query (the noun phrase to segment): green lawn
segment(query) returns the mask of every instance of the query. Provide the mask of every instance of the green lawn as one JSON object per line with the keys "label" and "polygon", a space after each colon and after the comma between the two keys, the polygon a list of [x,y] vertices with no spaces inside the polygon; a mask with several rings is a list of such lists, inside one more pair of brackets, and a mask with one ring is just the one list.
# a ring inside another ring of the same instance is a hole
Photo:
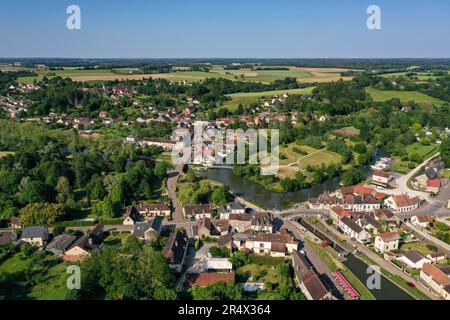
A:
{"label": "green lawn", "polygon": [[130,234],[129,232],[121,232],[119,233],[113,233],[107,236],[104,241],[104,245],[107,246],[120,246],[127,237],[131,235]]}
{"label": "green lawn", "polygon": [[366,93],[370,95],[374,101],[385,101],[389,100],[393,98],[399,98],[402,102],[406,102],[413,101],[420,104],[430,104],[441,105],[445,103],[444,101],[440,100],[417,91],[408,91],[380,90],[373,88],[366,88]]}
{"label": "green lawn", "polygon": [[412,242],[410,243],[406,243],[402,245],[401,244],[400,250],[403,250],[401,251],[406,252],[410,250],[415,250],[420,252],[425,255],[432,253],[434,252],[428,248],[425,243],[419,242]]}
{"label": "green lawn", "polygon": [[60,263],[48,269],[48,270],[31,290],[31,291],[28,295],[29,298],[33,300],[65,300],[67,289],[67,264],[65,263]]}
{"label": "green lawn", "polygon": [[[65,299],[66,293],[66,284],[67,274],[66,272],[67,264],[59,262],[49,268],[44,272],[33,276],[36,284],[31,287],[27,286],[24,282],[24,272],[33,268],[33,259],[29,257],[25,259],[21,259],[21,253],[17,253],[0,264],[0,271],[2,271],[9,274],[13,282],[8,292],[8,298],[12,299],[29,300],[60,300]],[[46,263],[54,263],[57,257],[48,255],[45,258]]]}
{"label": "green lawn", "polygon": [[435,153],[436,153],[439,146],[436,144],[424,145],[418,142],[406,146],[406,150],[409,156],[413,154],[419,154],[424,160],[427,156],[431,156]]}

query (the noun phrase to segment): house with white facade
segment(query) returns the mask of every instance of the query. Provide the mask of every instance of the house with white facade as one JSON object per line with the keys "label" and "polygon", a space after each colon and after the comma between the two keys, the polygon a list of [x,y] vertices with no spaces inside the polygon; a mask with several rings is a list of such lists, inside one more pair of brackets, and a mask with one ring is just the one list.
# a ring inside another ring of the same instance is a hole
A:
{"label": "house with white facade", "polygon": [[419,197],[415,197],[411,198],[408,196],[404,194],[405,195],[395,195],[391,196],[385,200],[384,201],[385,206],[387,206],[392,212],[397,214],[400,213],[409,212],[414,210],[418,208],[420,204],[420,200]]}
{"label": "house with white facade", "polygon": [[399,246],[400,236],[397,232],[385,232],[387,233],[382,233],[376,236],[375,239],[374,247],[377,252],[382,253],[398,250]]}

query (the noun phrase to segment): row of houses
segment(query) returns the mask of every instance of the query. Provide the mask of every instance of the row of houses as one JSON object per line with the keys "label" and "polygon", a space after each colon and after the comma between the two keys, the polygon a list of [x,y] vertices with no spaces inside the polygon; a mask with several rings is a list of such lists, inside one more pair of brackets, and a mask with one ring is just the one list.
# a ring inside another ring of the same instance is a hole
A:
{"label": "row of houses", "polygon": [[[79,237],[74,234],[65,233],[52,238],[47,228],[42,226],[38,226],[23,228],[20,238],[18,239],[16,232],[13,230],[4,231],[0,233],[0,245],[4,245],[10,243],[14,245],[19,246],[25,243],[36,247],[41,248],[50,253],[57,255],[64,260],[75,261],[79,261],[91,255],[89,251],[94,249],[101,248],[103,244],[103,225],[98,224],[91,230]],[[18,225],[13,226],[18,227]]]}
{"label": "row of houses", "polygon": [[295,249],[292,256],[293,266],[295,274],[295,279],[301,290],[305,295],[308,300],[333,300],[335,299],[331,292],[330,288],[320,279],[320,275],[318,275],[314,268],[305,255],[296,250]]}
{"label": "row of houses", "polygon": [[254,253],[260,255],[269,255],[275,257],[284,257],[293,253],[298,247],[298,241],[287,233],[284,229],[277,233],[254,232],[230,233],[218,239],[218,246],[227,247],[231,252],[240,250],[245,252]]}
{"label": "row of houses", "polygon": [[314,210],[329,210],[333,207],[339,206],[346,210],[353,212],[374,212],[382,208],[382,206],[386,207],[395,214],[409,212],[417,209],[420,205],[420,197],[410,197],[406,194],[389,196],[383,193],[381,193],[372,188],[364,186],[354,186],[339,189],[335,195],[331,195],[327,193],[323,193],[317,198],[309,199],[309,207]]}

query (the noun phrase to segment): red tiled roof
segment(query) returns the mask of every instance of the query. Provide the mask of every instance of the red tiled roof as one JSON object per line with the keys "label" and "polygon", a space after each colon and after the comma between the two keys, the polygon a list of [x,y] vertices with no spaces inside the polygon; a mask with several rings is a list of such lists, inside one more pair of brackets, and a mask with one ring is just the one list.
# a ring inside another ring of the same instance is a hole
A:
{"label": "red tiled roof", "polygon": [[389,179],[391,175],[390,174],[390,173],[384,171],[378,170],[374,171],[373,174],[374,176],[378,176]]}
{"label": "red tiled roof", "polygon": [[400,239],[400,235],[396,232],[385,232],[387,233],[382,233],[379,235],[381,239],[385,242],[393,241],[396,240]]}
{"label": "red tiled roof", "polygon": [[436,188],[440,188],[441,186],[441,181],[438,179],[429,180],[431,179],[427,180],[427,186],[429,187]]}
{"label": "red tiled roof", "polygon": [[189,285],[194,286],[208,286],[215,283],[220,282],[234,283],[235,279],[235,275],[234,272],[227,273],[223,273],[207,272],[205,273],[196,274],[192,273],[187,275],[186,277],[186,281]]}
{"label": "red tiled roof", "polygon": [[350,215],[350,213],[346,210],[340,206],[334,206],[336,207],[332,207],[331,210],[335,212],[338,216],[343,217],[349,217]]}
{"label": "red tiled roof", "polygon": [[355,186],[353,190],[354,193],[362,196],[367,194],[372,195],[374,193],[374,189],[366,186]]}
{"label": "red tiled roof", "polygon": [[417,197],[411,198],[406,195],[394,195],[392,197],[398,208],[399,207],[405,207],[415,205],[420,201],[419,197]]}
{"label": "red tiled roof", "polygon": [[423,265],[422,271],[426,274],[432,277],[433,280],[440,285],[445,286],[450,285],[450,279],[446,274],[436,267],[433,265],[428,263]]}

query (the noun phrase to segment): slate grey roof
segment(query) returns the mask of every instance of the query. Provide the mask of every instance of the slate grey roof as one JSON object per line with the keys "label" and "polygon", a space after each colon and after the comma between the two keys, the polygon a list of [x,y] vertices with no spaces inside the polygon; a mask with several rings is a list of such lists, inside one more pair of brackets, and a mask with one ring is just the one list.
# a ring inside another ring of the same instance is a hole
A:
{"label": "slate grey roof", "polygon": [[229,204],[229,208],[232,210],[244,210],[245,208],[238,202],[233,202]]}
{"label": "slate grey roof", "polygon": [[347,217],[342,217],[344,218],[341,218],[342,223],[346,224],[348,227],[358,234],[362,232],[363,230],[360,226],[353,221],[351,220]]}
{"label": "slate grey roof", "polygon": [[146,231],[150,229],[152,229],[159,233],[162,225],[162,220],[159,218],[155,218],[145,223],[141,223],[134,225],[134,227],[133,234],[137,237],[144,237]]}
{"label": "slate grey roof", "polygon": [[432,180],[437,178],[437,172],[432,168],[428,168],[425,172],[425,173],[427,177],[427,178]]}
{"label": "slate grey roof", "polygon": [[425,258],[424,257],[424,256],[417,251],[413,250],[410,250],[404,254],[406,258],[414,263],[416,263]]}
{"label": "slate grey roof", "polygon": [[42,238],[45,240],[47,240],[49,236],[48,229],[45,227],[26,227],[28,228],[24,228],[21,237],[22,239],[27,238]]}
{"label": "slate grey roof", "polygon": [[165,247],[162,252],[164,257],[168,260],[170,264],[177,265],[182,263],[183,261],[187,246],[188,246],[188,238],[182,231],[178,231],[171,234]]}
{"label": "slate grey roof", "polygon": [[55,254],[63,253],[73,244],[76,239],[75,235],[63,234],[58,236],[57,236],[47,245],[46,250],[46,251],[51,252]]}

